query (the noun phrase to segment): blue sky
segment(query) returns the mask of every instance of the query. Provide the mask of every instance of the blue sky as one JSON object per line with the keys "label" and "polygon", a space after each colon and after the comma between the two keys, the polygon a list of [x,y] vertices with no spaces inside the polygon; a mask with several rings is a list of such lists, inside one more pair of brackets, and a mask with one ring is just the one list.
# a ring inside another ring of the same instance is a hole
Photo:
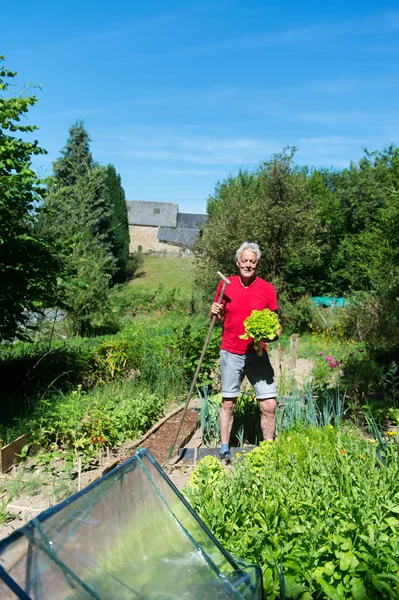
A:
{"label": "blue sky", "polygon": [[30,82],[42,85],[37,92],[39,103],[29,112],[29,122],[40,127],[36,137],[49,154],[36,163],[41,173],[51,173],[51,165],[66,142],[70,125],[82,118],[92,140],[91,148],[94,159],[103,164],[113,164],[121,176],[127,199],[176,202],[182,212],[205,212],[207,197],[213,193],[216,183],[243,168],[252,169],[286,146],[297,146],[296,162],[310,166],[343,168],[360,159],[364,148],[374,151],[399,142],[399,7],[397,2],[337,1],[333,3],[247,0],[181,1],[136,0],[48,2],[23,0],[12,7],[9,1],[1,10],[0,54],[6,55],[6,67],[18,71],[18,85]]}

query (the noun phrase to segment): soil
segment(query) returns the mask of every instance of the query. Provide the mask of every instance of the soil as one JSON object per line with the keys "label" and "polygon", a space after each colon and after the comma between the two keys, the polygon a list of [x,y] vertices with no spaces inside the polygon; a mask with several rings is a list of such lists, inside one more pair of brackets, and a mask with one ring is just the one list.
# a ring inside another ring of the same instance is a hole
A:
{"label": "soil", "polygon": [[[173,443],[181,417],[180,412],[161,426],[158,430],[145,441],[142,446],[148,449],[161,466],[167,462],[170,449]],[[198,423],[199,415],[198,411],[187,410],[183,421],[180,433],[178,438],[171,458],[177,457],[178,453],[178,448],[185,444],[187,436],[194,432]]]}

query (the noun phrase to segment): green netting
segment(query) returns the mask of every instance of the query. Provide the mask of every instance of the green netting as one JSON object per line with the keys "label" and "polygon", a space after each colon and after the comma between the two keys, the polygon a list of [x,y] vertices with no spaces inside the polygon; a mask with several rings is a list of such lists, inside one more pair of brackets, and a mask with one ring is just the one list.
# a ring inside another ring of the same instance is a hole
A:
{"label": "green netting", "polygon": [[191,600],[226,600],[235,599],[256,600],[262,598],[262,579],[259,567],[239,561],[227,553],[197,516],[148,451],[142,450],[118,468],[56,507],[48,510],[0,543],[0,597],[45,600],[94,599]]}

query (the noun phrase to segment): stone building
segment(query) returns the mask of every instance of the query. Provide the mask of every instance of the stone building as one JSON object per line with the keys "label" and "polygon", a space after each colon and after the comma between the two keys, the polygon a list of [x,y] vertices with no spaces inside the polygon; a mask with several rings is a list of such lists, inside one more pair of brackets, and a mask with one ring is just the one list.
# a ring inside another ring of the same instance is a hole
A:
{"label": "stone building", "polygon": [[178,204],[162,202],[132,201],[126,201],[127,207],[130,238],[130,252],[135,252],[140,245],[143,251],[179,255],[191,253],[190,246],[206,223],[207,215],[199,214],[179,213]]}

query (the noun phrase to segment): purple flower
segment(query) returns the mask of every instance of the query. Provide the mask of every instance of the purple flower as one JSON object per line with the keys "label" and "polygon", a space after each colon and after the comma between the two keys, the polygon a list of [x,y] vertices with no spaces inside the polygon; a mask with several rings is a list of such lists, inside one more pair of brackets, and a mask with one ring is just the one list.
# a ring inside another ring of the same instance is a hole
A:
{"label": "purple flower", "polygon": [[323,356],[323,352],[321,352],[320,351],[319,356]]}

